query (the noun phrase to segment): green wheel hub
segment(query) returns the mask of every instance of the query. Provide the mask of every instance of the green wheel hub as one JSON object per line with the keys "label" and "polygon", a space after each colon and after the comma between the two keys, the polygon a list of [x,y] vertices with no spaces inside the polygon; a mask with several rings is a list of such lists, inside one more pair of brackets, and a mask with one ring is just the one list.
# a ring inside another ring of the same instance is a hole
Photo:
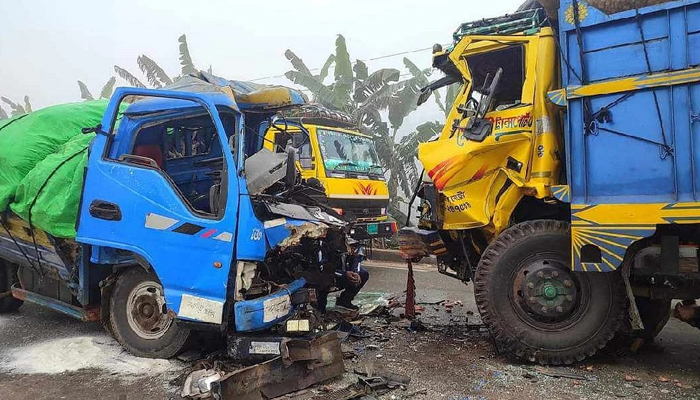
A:
{"label": "green wheel hub", "polygon": [[524,278],[520,289],[525,300],[527,311],[545,317],[558,319],[567,317],[576,308],[577,288],[573,277],[566,266],[556,261],[544,260],[538,260],[524,267]]}

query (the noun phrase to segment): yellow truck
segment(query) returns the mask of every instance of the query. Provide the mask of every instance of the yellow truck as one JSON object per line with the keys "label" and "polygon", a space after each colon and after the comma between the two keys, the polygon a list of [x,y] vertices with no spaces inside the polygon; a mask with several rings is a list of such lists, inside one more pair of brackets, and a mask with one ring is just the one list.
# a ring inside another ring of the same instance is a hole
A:
{"label": "yellow truck", "polygon": [[389,193],[382,166],[372,137],[360,132],[357,126],[348,115],[316,105],[301,107],[288,115],[269,122],[265,129],[265,147],[273,151],[282,152],[289,146],[296,148],[297,166],[305,180],[316,179],[324,186],[329,206],[353,223],[350,229],[350,235],[357,240],[365,240],[375,238],[387,238],[393,236],[397,230],[396,222],[388,219]]}
{"label": "yellow truck", "polygon": [[413,260],[429,254],[437,255],[439,272],[474,283],[475,301],[482,318],[500,348],[522,358],[545,364],[569,364],[593,355],[616,335],[638,341],[652,339],[669,320],[671,298],[691,302],[700,297],[700,212],[699,157],[700,111],[700,51],[697,42],[700,30],[700,0],[670,2],[609,15],[581,0],[561,0],[558,15],[545,16],[541,9],[525,10],[509,15],[462,24],[454,34],[454,43],[447,48],[435,45],[432,64],[446,75],[424,89],[420,99],[425,101],[435,89],[454,83],[462,86],[439,139],[419,145],[418,156],[426,171],[425,181],[417,194],[421,199],[419,228],[403,228],[398,237],[404,255]]}

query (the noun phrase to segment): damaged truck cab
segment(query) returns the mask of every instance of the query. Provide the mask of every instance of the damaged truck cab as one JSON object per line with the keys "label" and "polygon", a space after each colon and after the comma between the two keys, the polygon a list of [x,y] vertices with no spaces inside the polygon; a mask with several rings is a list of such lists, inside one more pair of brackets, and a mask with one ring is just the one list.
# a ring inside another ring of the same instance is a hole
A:
{"label": "damaged truck cab", "polygon": [[608,15],[581,0],[561,0],[558,17],[537,9],[462,24],[454,34],[454,44],[445,49],[435,45],[432,64],[447,75],[424,89],[420,100],[428,99],[431,91],[452,84],[462,85],[439,139],[419,145],[418,158],[427,171],[417,196],[422,200],[418,228],[404,228],[398,237],[404,254],[409,260],[436,254],[440,272],[466,282],[474,282],[475,301],[482,318],[500,348],[520,358],[544,364],[569,364],[591,356],[617,335],[620,343],[654,339],[669,319],[671,298],[692,301],[700,296],[698,253],[700,242],[697,157],[698,103],[700,84],[700,53],[697,45],[700,16],[699,0],[669,2],[635,10],[633,2],[624,2],[630,10]]}
{"label": "damaged truck cab", "polygon": [[[295,91],[280,87],[258,87],[205,75],[201,78],[185,77],[170,90],[116,89],[100,125],[88,130],[98,133],[91,145],[85,177],[75,240],[57,240],[37,231],[29,235],[44,238],[37,246],[26,233],[26,224],[12,216],[7,223],[20,252],[0,245],[0,254],[13,265],[19,279],[10,291],[15,299],[36,302],[85,320],[100,320],[126,349],[137,356],[165,358],[179,353],[193,330],[209,329],[231,334],[266,330],[291,317],[295,309],[314,300],[313,288],[332,286],[336,263],[342,262],[346,249],[344,224],[332,210],[313,201],[319,190],[305,185],[293,166],[293,154],[275,154],[259,147],[256,126],[286,107],[304,103],[305,99]],[[314,330],[308,320],[296,330]]]}

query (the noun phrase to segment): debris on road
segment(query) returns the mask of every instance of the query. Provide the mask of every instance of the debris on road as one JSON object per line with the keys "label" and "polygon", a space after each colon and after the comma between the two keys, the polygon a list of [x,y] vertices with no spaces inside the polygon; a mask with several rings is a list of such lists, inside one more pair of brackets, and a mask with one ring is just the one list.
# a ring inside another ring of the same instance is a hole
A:
{"label": "debris on road", "polygon": [[206,399],[211,397],[211,386],[213,382],[218,380],[223,376],[222,372],[211,369],[200,369],[192,372],[188,375],[184,383],[182,391],[182,396],[186,398],[201,399]]}
{"label": "debris on road", "polygon": [[573,373],[569,372],[565,369],[561,368],[549,368],[539,367],[535,369],[539,374],[555,378],[564,378],[582,381],[595,381],[598,379],[596,377]]}
{"label": "debris on road", "polygon": [[332,332],[311,340],[299,339],[291,339],[283,341],[280,347],[281,355],[275,359],[234,371],[225,375],[219,380],[212,383],[212,388],[215,398],[226,400],[230,399],[243,400],[257,400],[277,397],[289,393],[301,390],[344,373],[343,357],[338,333]]}

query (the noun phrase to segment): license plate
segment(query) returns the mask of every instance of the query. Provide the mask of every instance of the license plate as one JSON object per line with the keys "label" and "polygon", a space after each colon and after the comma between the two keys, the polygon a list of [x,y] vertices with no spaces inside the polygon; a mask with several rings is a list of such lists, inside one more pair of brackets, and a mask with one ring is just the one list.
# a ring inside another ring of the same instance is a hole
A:
{"label": "license plate", "polygon": [[377,234],[378,232],[378,224],[368,224],[367,227],[367,233],[370,234]]}

